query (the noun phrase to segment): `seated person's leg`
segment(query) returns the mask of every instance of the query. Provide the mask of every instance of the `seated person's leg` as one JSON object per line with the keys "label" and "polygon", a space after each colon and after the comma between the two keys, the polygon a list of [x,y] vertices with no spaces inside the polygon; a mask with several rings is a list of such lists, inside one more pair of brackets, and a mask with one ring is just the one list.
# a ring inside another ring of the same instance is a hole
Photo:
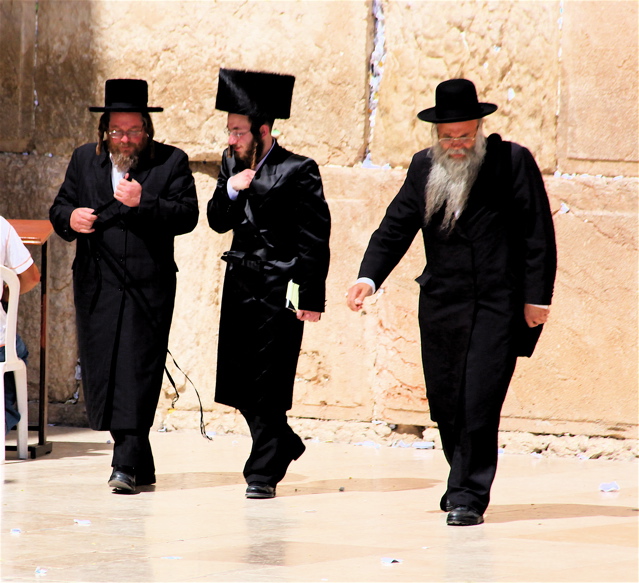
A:
{"label": "seated person's leg", "polygon": [[[15,379],[13,372],[8,372],[4,374],[5,427],[5,435],[18,424],[21,417],[17,407],[17,400]],[[28,351],[24,343],[18,335],[16,338],[16,346],[17,356],[27,363]],[[0,347],[0,362],[5,361],[5,346]]]}

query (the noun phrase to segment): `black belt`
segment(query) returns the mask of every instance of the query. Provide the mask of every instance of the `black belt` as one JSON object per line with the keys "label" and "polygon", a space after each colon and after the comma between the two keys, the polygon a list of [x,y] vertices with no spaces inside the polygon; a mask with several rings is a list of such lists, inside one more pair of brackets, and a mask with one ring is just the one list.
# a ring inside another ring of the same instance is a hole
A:
{"label": "black belt", "polygon": [[230,250],[223,253],[221,259],[229,264],[240,265],[257,272],[263,271],[265,260],[265,258],[260,255],[265,254],[262,250],[255,253],[251,253],[234,250]]}

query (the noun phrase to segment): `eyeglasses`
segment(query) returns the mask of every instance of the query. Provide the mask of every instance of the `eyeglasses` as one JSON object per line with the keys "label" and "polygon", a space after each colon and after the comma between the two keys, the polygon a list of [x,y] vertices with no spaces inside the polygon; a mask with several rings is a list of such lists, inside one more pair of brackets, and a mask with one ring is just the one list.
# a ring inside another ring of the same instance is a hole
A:
{"label": "eyeglasses", "polygon": [[139,137],[145,131],[142,129],[135,129],[126,131],[120,130],[110,130],[107,132],[110,137],[117,140],[121,140],[125,135],[130,139],[135,139]]}
{"label": "eyeglasses", "polygon": [[236,139],[240,139],[250,131],[239,132],[235,131],[228,130],[227,128],[226,132],[229,137],[232,137]]}
{"label": "eyeglasses", "polygon": [[462,146],[467,145],[471,145],[476,140],[476,136],[463,136],[459,137],[451,137],[439,138],[438,140],[441,145],[446,146],[458,145]]}

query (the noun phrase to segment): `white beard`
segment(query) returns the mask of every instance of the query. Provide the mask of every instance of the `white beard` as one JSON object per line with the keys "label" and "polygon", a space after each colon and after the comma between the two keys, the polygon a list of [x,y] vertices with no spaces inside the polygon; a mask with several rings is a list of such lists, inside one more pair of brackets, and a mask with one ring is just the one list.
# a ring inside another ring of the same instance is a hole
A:
{"label": "white beard", "polygon": [[441,231],[450,232],[467,204],[468,196],[478,174],[486,153],[486,138],[480,129],[477,134],[474,146],[466,151],[466,156],[462,159],[451,158],[438,142],[431,148],[430,153],[432,164],[425,191],[426,202],[425,215],[425,223],[428,224],[432,219],[433,215],[443,207],[445,207],[444,217],[441,226]]}

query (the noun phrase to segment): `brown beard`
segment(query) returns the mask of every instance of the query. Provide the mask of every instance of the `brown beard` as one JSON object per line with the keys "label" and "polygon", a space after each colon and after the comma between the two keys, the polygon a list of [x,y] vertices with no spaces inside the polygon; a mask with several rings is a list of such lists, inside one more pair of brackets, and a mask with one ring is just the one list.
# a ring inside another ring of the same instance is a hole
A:
{"label": "brown beard", "polygon": [[426,198],[425,223],[428,224],[439,210],[444,208],[444,216],[440,227],[443,232],[450,232],[453,228],[466,205],[470,191],[476,179],[484,159],[486,151],[486,138],[479,128],[474,146],[466,151],[465,159],[455,159],[451,158],[448,151],[443,149],[437,140],[430,151],[432,164],[425,191]]}
{"label": "brown beard", "polygon": [[106,139],[109,152],[111,156],[113,165],[120,172],[126,172],[137,167],[141,155],[147,147],[148,142],[148,138],[144,137],[140,144],[133,146],[133,152],[130,154],[123,154],[120,149],[120,144],[115,143],[111,138]]}
{"label": "brown beard", "polygon": [[254,169],[260,159],[263,152],[264,147],[263,142],[260,137],[258,140],[254,136],[253,139],[245,154],[241,155],[234,152],[235,155],[247,168]]}

